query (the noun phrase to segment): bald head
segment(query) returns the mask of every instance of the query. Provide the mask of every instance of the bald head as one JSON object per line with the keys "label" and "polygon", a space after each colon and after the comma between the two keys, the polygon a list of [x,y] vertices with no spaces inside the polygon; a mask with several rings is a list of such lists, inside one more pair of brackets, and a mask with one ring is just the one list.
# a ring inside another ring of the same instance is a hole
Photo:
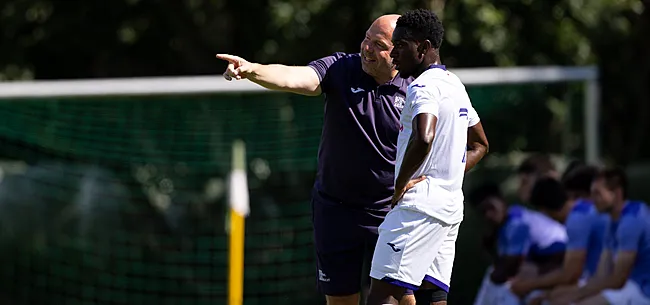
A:
{"label": "bald head", "polygon": [[392,38],[392,33],[396,26],[396,23],[400,15],[394,14],[390,14],[388,15],[383,15],[377,18],[371,25],[368,31],[375,30]]}
{"label": "bald head", "polygon": [[390,81],[394,77],[396,73],[390,57],[390,53],[393,47],[392,42],[392,35],[398,19],[401,15],[393,14],[381,16],[374,21],[368,29],[365,35],[365,38],[361,44],[362,67],[365,72],[371,76],[380,84]]}

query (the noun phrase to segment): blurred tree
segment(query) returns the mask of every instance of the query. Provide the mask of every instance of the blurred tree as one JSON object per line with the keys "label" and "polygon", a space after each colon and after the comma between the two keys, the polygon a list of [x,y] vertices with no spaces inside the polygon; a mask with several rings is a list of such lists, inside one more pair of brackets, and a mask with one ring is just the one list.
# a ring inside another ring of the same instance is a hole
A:
{"label": "blurred tree", "polygon": [[[650,158],[650,85],[650,39],[650,1],[628,0],[496,0],[489,2],[474,0],[447,1],[443,0],[194,0],[177,1],[166,0],[3,0],[0,6],[0,80],[47,79],[220,74],[226,65],[214,59],[214,53],[223,52],[238,54],[250,60],[268,63],[303,64],[336,51],[356,52],[367,27],[374,18],[385,13],[400,13],[416,7],[427,7],[441,14],[446,27],[446,40],[443,46],[443,62],[452,67],[473,67],[529,65],[576,65],[597,64],[600,68],[603,100],[602,145],[607,158],[622,164]],[[485,117],[494,151],[527,150],[558,150],[557,141],[548,139],[566,132],[553,123],[570,107],[580,109],[582,105],[560,103],[567,91],[550,86],[508,91],[490,87],[473,89],[488,102],[507,107],[509,116],[499,115],[500,107],[489,108],[498,114]],[[154,130],[190,130],[183,137],[211,127],[210,140],[196,140],[199,144],[221,145],[230,130],[220,129],[219,115],[235,115],[216,108],[195,109],[191,117],[185,104],[173,109],[195,120],[180,119],[176,125],[167,125],[146,129],[162,111],[124,106],[114,107],[112,103],[90,118],[95,124],[106,123],[116,135],[140,146],[125,147],[130,153],[161,157],[168,163],[187,161],[185,154],[180,160],[172,159],[175,145],[182,142],[156,136]],[[163,181],[174,181],[176,190],[204,184],[207,174],[180,173],[169,168],[140,181],[123,172],[135,202],[147,202],[149,194],[135,187],[165,191]],[[188,193],[169,200],[183,203],[180,214],[155,212],[153,199],[151,209],[144,208],[142,215],[153,215],[146,226],[154,231],[192,230],[201,217],[189,218],[185,215],[222,215],[218,213],[183,209],[191,202],[202,201]],[[277,173],[257,191],[268,195],[259,206],[268,209],[276,207],[267,200],[288,201],[281,186],[290,178],[298,181],[299,197],[306,198],[313,173],[304,170],[297,174]],[[8,125],[35,135],[44,146],[69,149],[72,141],[56,135],[56,126],[33,124],[14,118],[19,125]],[[461,272],[482,267],[471,250],[458,263]],[[305,123],[313,123],[314,117],[279,125],[285,134],[306,129]],[[139,134],[119,134],[135,125],[129,111],[142,115]],[[472,302],[469,292],[453,296],[459,305]],[[292,111],[304,110],[302,101],[286,105]],[[6,122],[15,107],[6,105],[3,118]],[[579,119],[569,132],[583,134]],[[18,159],[31,157],[7,155],[7,141],[0,155]],[[217,217],[204,216],[203,223],[214,224]],[[124,172],[123,162],[107,166]],[[280,136],[272,149],[286,146]],[[471,235],[459,247],[470,249]],[[110,125],[114,118],[124,119],[122,125]],[[34,160],[47,155],[34,149]],[[127,226],[142,228],[142,220],[136,222]],[[476,223],[469,212],[467,223]],[[187,151],[201,151],[200,147],[193,147]],[[69,117],[83,118],[80,112]],[[295,151],[288,151],[288,160]],[[28,105],[24,112],[31,113]]]}
{"label": "blurred tree", "polygon": [[0,6],[0,42],[0,79],[49,79],[202,74],[216,74],[222,72],[223,64],[214,60],[214,52],[235,53],[254,61],[304,64],[315,58],[337,51],[355,52],[369,23],[380,14],[400,12],[417,7],[428,7],[440,13],[444,18],[447,32],[443,55],[446,64],[453,67],[507,66],[520,65],[581,65],[598,63],[602,70],[603,98],[603,144],[606,154],[613,160],[623,163],[650,156],[650,140],[644,131],[648,129],[649,98],[650,64],[647,56],[650,46],[644,34],[650,31],[648,1],[628,0],[582,0],[520,1],[498,0],[487,3],[475,0],[450,1],[436,0],[261,0],[243,1],[209,0],[171,1],[152,0],[90,1],[46,0],[5,0]]}

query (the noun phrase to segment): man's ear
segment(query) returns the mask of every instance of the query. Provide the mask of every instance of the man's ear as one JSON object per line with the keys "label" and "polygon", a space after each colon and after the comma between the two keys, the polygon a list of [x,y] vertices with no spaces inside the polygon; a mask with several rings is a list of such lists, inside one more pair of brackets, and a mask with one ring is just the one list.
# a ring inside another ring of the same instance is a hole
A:
{"label": "man's ear", "polygon": [[425,40],[420,43],[418,47],[418,52],[421,56],[422,55],[426,54],[428,50],[432,48],[432,43],[428,40],[425,39]]}

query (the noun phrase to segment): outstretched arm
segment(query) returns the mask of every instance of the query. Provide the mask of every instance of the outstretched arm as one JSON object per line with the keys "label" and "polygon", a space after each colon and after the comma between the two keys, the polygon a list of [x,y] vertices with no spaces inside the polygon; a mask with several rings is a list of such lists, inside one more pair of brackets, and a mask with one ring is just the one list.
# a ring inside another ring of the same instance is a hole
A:
{"label": "outstretched arm", "polygon": [[288,92],[310,96],[316,96],[321,94],[320,78],[315,70],[308,66],[289,66],[278,64],[273,64],[265,65],[256,63],[252,63],[240,57],[226,54],[217,54],[216,57],[229,62],[224,76],[227,80],[236,79],[247,79],[255,83],[268,89]]}

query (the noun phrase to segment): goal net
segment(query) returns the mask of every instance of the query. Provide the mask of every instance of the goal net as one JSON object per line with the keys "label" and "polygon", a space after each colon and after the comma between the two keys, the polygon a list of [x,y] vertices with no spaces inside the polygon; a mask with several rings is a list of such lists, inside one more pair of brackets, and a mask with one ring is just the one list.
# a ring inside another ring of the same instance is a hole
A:
{"label": "goal net", "polygon": [[[318,304],[321,299],[315,290],[316,279],[309,198],[315,173],[323,110],[322,99],[270,92],[248,82],[225,82],[219,77],[186,77],[141,79],[0,83],[0,260],[0,302],[4,304],[227,304],[228,288],[228,175],[231,168],[231,144],[238,139],[246,142],[246,162],[251,212],[246,221],[244,267],[244,304]],[[466,84],[490,138],[494,155],[468,177],[468,183],[499,175],[507,166],[504,155],[514,150],[539,150],[550,146],[553,153],[567,153],[593,161],[598,158],[597,127],[598,92],[595,68],[543,68],[483,69],[455,70]],[[475,291],[482,274],[479,263],[457,265],[453,285],[462,291]],[[458,261],[472,261],[472,228],[464,228],[468,232],[459,241]],[[451,295],[449,304],[467,304],[473,296]]]}

